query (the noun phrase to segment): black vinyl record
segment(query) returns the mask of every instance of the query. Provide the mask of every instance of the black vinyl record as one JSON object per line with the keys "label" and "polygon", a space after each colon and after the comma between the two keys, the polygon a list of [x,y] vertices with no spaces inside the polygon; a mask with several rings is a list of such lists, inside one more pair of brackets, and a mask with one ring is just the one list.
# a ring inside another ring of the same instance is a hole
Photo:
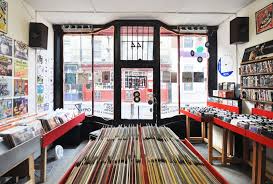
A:
{"label": "black vinyl record", "polygon": [[139,91],[135,91],[133,94],[134,97],[139,97],[140,96],[140,92]]}
{"label": "black vinyl record", "polygon": [[208,48],[210,44],[208,43],[210,42],[206,42],[205,44],[206,45],[204,46]]}
{"label": "black vinyl record", "polygon": [[193,57],[195,54],[196,53],[192,50],[190,51],[190,55]]}
{"label": "black vinyl record", "polygon": [[203,59],[200,55],[198,58],[197,56],[197,60],[200,64],[203,60]]}
{"label": "black vinyl record", "polygon": [[135,98],[134,96],[134,102],[136,103],[140,102],[140,97],[136,96]]}

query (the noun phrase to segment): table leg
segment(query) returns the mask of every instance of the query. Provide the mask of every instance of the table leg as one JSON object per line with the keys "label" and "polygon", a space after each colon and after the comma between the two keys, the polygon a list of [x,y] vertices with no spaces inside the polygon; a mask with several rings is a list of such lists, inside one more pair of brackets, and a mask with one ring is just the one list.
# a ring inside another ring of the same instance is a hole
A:
{"label": "table leg", "polygon": [[254,140],[253,142],[253,154],[252,158],[253,156],[252,161],[252,184],[256,184],[257,174],[257,144]]}
{"label": "table leg", "polygon": [[30,183],[35,184],[35,175],[34,171],[35,173],[34,162],[34,156],[33,155],[29,157],[28,160],[29,175],[29,179]]}
{"label": "table leg", "polygon": [[229,155],[232,156],[234,155],[234,137],[232,132],[230,131],[228,131],[229,143]]}
{"label": "table leg", "polygon": [[186,137],[190,142],[190,119],[187,115],[186,118]]}
{"label": "table leg", "polygon": [[211,165],[212,164],[213,156],[213,124],[214,123],[210,122],[208,124],[208,161]]}
{"label": "table leg", "polygon": [[221,160],[223,165],[226,165],[227,155],[227,143],[228,135],[228,131],[227,129],[223,129],[223,135],[222,139],[223,137],[222,144],[222,149]]}
{"label": "table leg", "polygon": [[258,144],[257,153],[257,179],[256,183],[259,184],[264,184],[265,179],[266,163],[266,147],[260,144]]}
{"label": "table leg", "polygon": [[201,126],[202,130],[201,128],[202,141],[204,142],[204,140],[206,137],[206,123],[205,122],[201,122]]}
{"label": "table leg", "polygon": [[41,162],[40,167],[41,165],[40,172],[40,179],[41,183],[44,183],[46,180],[46,176],[47,160],[47,147],[43,148],[41,148]]}

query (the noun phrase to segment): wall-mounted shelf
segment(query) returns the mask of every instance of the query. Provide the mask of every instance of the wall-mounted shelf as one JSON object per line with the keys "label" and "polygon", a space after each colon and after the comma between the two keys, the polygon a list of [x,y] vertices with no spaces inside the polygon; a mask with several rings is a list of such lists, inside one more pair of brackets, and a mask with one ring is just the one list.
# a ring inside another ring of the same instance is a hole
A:
{"label": "wall-mounted shelf", "polygon": [[254,60],[249,61],[241,62],[241,65],[243,65],[255,63],[266,61],[271,60],[273,59],[273,57],[269,57],[265,58]]}
{"label": "wall-mounted shelf", "polygon": [[273,75],[273,72],[266,72],[262,73],[258,73],[250,74],[244,74],[240,76],[242,77],[252,76],[265,75]]}
{"label": "wall-mounted shelf", "polygon": [[269,104],[273,104],[273,102],[265,101],[261,101],[248,99],[241,99],[243,100],[253,102],[260,103]]}
{"label": "wall-mounted shelf", "polygon": [[273,87],[245,87],[241,86],[241,89],[272,89],[273,91]]}

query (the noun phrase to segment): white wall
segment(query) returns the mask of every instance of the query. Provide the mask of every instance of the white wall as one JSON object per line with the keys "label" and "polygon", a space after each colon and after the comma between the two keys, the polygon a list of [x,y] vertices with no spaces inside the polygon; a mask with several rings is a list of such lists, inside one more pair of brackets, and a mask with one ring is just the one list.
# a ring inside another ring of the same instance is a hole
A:
{"label": "white wall", "polygon": [[[257,35],[256,34],[255,12],[263,8],[273,2],[273,0],[257,0],[252,3],[246,7],[240,10],[236,15],[232,16],[221,24],[219,25],[218,34],[218,59],[224,55],[227,54],[231,55],[232,58],[236,58],[232,68],[238,76],[232,75],[228,77],[223,77],[218,74],[218,82],[235,82],[240,83],[240,78],[238,74],[238,70],[244,53],[244,50],[249,47],[271,40],[273,40],[273,29],[264,32]],[[236,17],[249,17],[249,42],[242,44],[234,45],[230,45],[229,37],[230,33],[230,28],[229,24],[232,19]],[[222,133],[220,128],[214,127],[214,145],[221,147],[222,143],[221,141]],[[251,108],[253,108],[255,104],[248,102],[243,102],[243,113],[251,113]],[[270,149],[268,149],[268,157],[273,151]]]}
{"label": "white wall", "polygon": [[[53,32],[52,25],[48,22],[42,17],[38,14],[36,14],[35,10],[30,6],[21,0],[8,0],[8,31],[7,36],[25,43],[28,44],[29,38],[29,22],[41,22],[48,26],[48,47],[47,51],[42,51],[47,53],[48,58],[53,61]],[[36,50],[29,48],[29,57],[28,61],[29,71],[29,93],[28,97],[29,103],[29,112],[32,113],[36,111],[36,94],[35,96],[36,88],[36,75],[35,77],[36,71]]]}

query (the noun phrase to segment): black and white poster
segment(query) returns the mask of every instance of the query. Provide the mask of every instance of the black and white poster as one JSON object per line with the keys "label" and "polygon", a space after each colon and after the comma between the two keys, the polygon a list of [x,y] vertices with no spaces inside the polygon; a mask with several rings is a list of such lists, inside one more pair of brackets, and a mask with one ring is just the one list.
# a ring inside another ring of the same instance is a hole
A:
{"label": "black and white poster", "polygon": [[4,35],[0,35],[0,54],[8,56],[10,56],[11,58],[12,54],[12,38],[10,38]]}
{"label": "black and white poster", "polygon": [[14,40],[14,57],[19,59],[28,60],[28,45],[20,41]]}

